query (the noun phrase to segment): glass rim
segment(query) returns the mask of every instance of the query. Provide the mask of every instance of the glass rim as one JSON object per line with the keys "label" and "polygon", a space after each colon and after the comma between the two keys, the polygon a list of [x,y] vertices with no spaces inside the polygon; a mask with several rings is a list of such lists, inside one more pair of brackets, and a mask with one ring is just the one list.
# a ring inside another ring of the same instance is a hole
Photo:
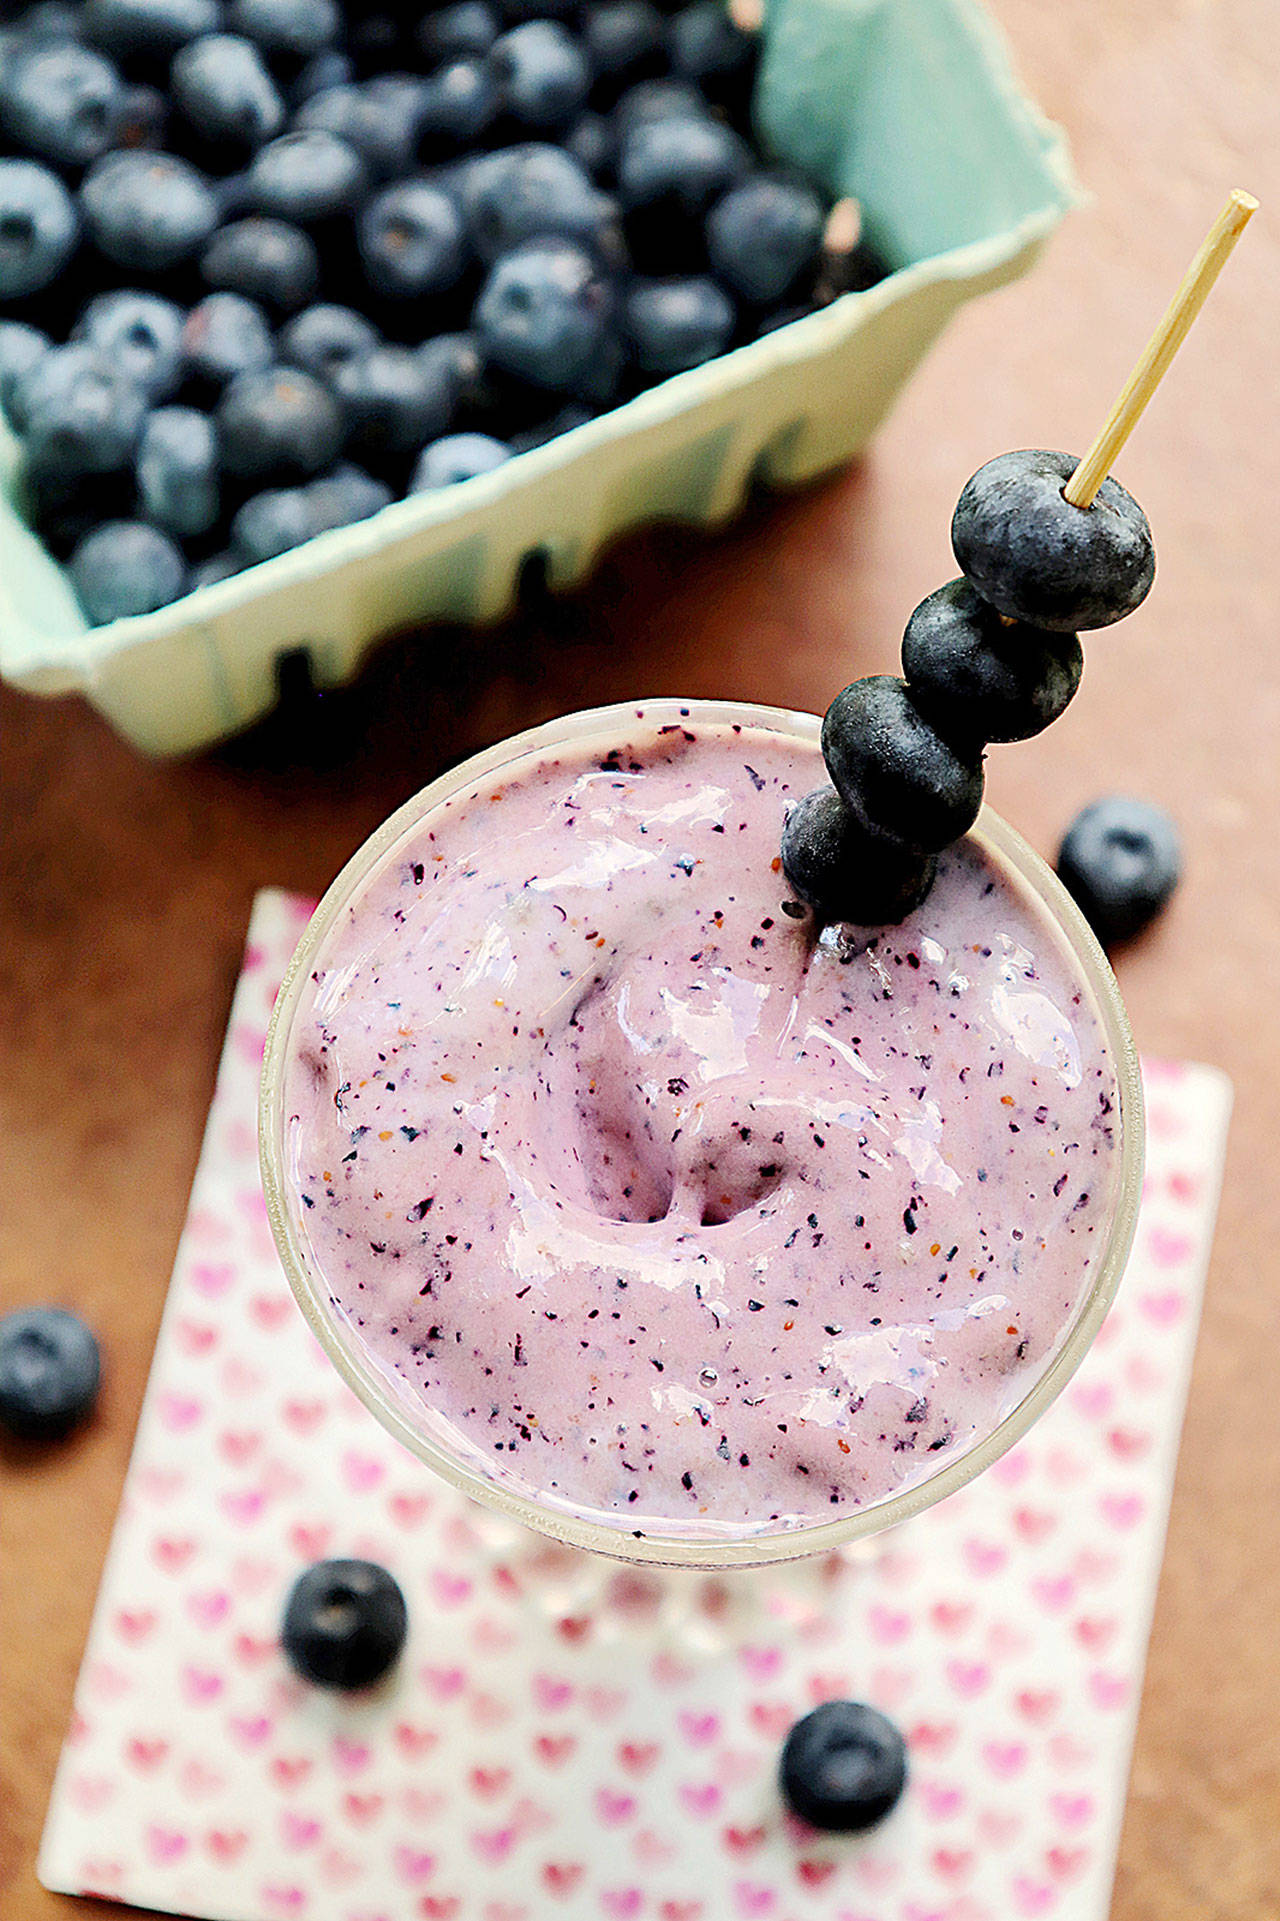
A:
{"label": "glass rim", "polygon": [[630,1531],[490,1481],[418,1427],[392,1397],[388,1380],[330,1310],[322,1278],[313,1270],[287,1205],[283,1096],[292,1027],[317,951],[358,888],[402,835],[444,801],[527,757],[601,737],[616,746],[619,731],[642,719],[663,724],[691,718],[704,724],[752,726],[817,744],[822,720],[812,713],[749,702],[662,696],[571,712],[506,738],[449,769],[402,804],[352,855],[329,886],[300,938],[277,995],[265,1043],[259,1102],[259,1155],[267,1213],[283,1271],[307,1323],[341,1376],[385,1429],[455,1488],[486,1506],[562,1542],[631,1563],[713,1570],[767,1565],[829,1552],[909,1519],[973,1480],[1019,1440],[1065,1387],[1085,1356],[1115,1296],[1135,1234],[1144,1163],[1144,1104],[1138,1055],[1114,972],[1080,909],[1046,862],[985,803],[970,837],[997,856],[1057,922],[1090,991],[1114,1068],[1118,1093],[1119,1161],[1114,1204],[1091,1284],[1055,1357],[993,1430],[958,1456],[903,1491],[832,1521],[726,1538]]}

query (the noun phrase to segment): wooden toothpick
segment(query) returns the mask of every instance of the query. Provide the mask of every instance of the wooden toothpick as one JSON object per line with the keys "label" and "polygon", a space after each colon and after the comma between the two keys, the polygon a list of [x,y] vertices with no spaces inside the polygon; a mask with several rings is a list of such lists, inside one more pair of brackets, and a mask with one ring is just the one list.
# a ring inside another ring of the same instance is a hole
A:
{"label": "wooden toothpick", "polygon": [[1216,278],[1259,203],[1251,194],[1234,189],[1205,239],[1166,312],[1144,350],[1104,424],[1064,488],[1064,499],[1081,509],[1089,508],[1116,458],[1201,309]]}

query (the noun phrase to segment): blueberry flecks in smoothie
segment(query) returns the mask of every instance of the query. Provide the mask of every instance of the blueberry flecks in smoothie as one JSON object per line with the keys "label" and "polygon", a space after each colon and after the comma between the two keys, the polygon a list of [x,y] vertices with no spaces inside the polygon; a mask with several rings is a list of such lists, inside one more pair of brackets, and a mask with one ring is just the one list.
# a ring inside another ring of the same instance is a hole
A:
{"label": "blueberry flecks in smoothie", "polygon": [[1068,953],[1043,912],[970,841],[945,851],[932,893],[912,917],[877,938],[817,925],[780,876],[775,847],[786,796],[814,785],[819,752],[756,730],[702,729],[643,728],[613,753],[549,762],[452,802],[399,846],[320,957],[289,1088],[299,1222],[339,1306],[382,1367],[410,1383],[429,1428],[503,1480],[627,1526],[737,1532],[817,1520],[885,1498],[992,1428],[1044,1370],[1086,1290],[1115,1182],[1115,1079]]}

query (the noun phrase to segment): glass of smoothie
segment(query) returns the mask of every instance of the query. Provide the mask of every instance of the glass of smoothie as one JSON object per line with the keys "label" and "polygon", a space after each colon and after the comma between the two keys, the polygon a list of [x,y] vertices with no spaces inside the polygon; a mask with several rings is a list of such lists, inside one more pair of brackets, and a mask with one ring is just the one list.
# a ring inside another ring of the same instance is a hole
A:
{"label": "glass of smoothie", "polygon": [[303,937],[275,1007],[262,1081],[261,1150],[267,1205],[284,1269],[310,1326],[354,1390],[393,1435],[466,1495],[571,1545],[636,1562],[725,1570],[823,1553],[907,1519],[988,1467],[1053,1401],[1084,1355],[1120,1282],[1142,1184],[1142,1108],[1137,1056],[1112,972],[1079,911],[1042,861],[990,809],[941,859],[928,898],[897,927],[821,926],[790,890],[777,853],[785,809],[824,778],[817,716],[731,702],[655,699],[574,714],[498,744],[428,785],[384,824],[335,879]]}

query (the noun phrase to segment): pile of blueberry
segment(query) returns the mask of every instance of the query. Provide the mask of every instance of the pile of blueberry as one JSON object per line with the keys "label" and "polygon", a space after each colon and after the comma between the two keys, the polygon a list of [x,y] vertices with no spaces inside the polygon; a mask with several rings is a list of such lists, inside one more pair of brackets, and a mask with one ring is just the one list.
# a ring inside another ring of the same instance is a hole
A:
{"label": "pile of blueberry", "polygon": [[91,622],[145,612],[409,494],[471,477],[882,272],[864,244],[823,248],[828,209],[807,184],[760,162],[746,135],[759,36],[736,25],[721,0],[456,0],[439,7],[385,0],[368,10],[333,0],[40,0],[0,27],[0,407],[23,443],[29,513],[51,551],[66,563]]}
{"label": "pile of blueberry", "polygon": [[1061,714],[1077,690],[1084,662],[1076,630],[1105,627],[1135,610],[1150,589],[1156,564],[1150,528],[1139,503],[1109,477],[1087,510],[1071,505],[1062,492],[1077,463],[1067,454],[1032,449],[1000,455],[973,475],[962,491],[952,522],[952,545],[963,574],[921,602],[907,624],[902,647],[903,679],[877,675],[857,680],[836,696],[825,717],[821,745],[831,781],[793,806],[784,825],[781,853],[786,879],[820,917],[869,925],[896,924],[923,901],[934,879],[937,853],[972,827],[983,800],[985,746],[1032,738]]}

